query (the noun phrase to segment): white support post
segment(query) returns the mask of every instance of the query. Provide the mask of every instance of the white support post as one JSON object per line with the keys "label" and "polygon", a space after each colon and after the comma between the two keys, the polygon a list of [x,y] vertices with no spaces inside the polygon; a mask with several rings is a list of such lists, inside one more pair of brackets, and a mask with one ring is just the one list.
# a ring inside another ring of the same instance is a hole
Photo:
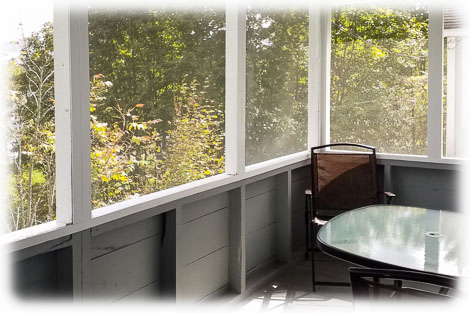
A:
{"label": "white support post", "polygon": [[174,254],[175,262],[175,272],[174,276],[175,282],[174,281],[175,289],[175,304],[179,305],[184,303],[183,295],[184,279],[184,265],[182,260],[183,254],[182,247],[183,233],[183,210],[182,206],[175,207],[174,213],[172,213],[171,221],[173,222],[175,228],[174,232],[175,240]]}
{"label": "white support post", "polygon": [[310,3],[309,10],[309,57],[308,110],[308,148],[321,144],[329,143],[330,139],[330,108],[329,104],[330,98],[330,75],[331,27],[330,23],[331,17],[331,9],[330,5],[314,3]]}
{"label": "white support post", "polygon": [[237,293],[244,294],[246,291],[246,193],[245,184],[242,184],[240,187],[229,191],[229,286],[231,290]]}
{"label": "white support post", "polygon": [[57,222],[68,224],[76,224],[89,220],[91,216],[91,183],[90,142],[89,89],[88,34],[87,6],[79,3],[72,5],[70,1],[54,1],[54,14],[55,92],[56,154]]}
{"label": "white support post", "polygon": [[226,8],[226,86],[225,90],[226,94],[225,99],[225,151],[226,173],[232,175],[243,174],[245,171],[245,113],[246,89],[246,9],[243,3],[239,3],[235,1],[228,1]]}
{"label": "white support post", "polygon": [[321,6],[321,20],[322,28],[321,35],[322,57],[321,79],[322,89],[321,107],[320,109],[322,122],[321,140],[320,144],[325,144],[330,143],[330,74],[331,52],[331,5]]}
{"label": "white support post", "polygon": [[457,44],[456,37],[447,37],[447,78],[446,121],[446,138],[442,138],[446,143],[446,149],[444,157],[455,157],[455,131],[456,121],[455,117],[456,107],[455,108],[456,100],[456,52]]}
{"label": "white support post", "polygon": [[429,27],[428,58],[428,110],[427,133],[428,145],[427,143],[428,159],[431,161],[437,161],[441,159],[442,153],[442,109],[443,87],[443,10],[442,5],[435,4],[429,8]]}
{"label": "white support post", "polygon": [[318,145],[320,141],[321,127],[320,110],[322,98],[322,75],[322,52],[323,52],[321,40],[322,25],[321,22],[321,12],[320,8],[316,3],[310,2],[309,7],[309,54],[308,77],[308,137],[307,144],[308,148]]}

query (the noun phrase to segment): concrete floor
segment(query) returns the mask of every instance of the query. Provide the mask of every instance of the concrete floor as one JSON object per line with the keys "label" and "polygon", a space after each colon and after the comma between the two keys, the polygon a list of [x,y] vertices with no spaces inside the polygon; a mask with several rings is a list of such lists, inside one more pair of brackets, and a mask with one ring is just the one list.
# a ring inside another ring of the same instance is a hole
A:
{"label": "concrete floor", "polygon": [[[237,306],[236,313],[273,312],[353,312],[352,301],[352,297],[350,287],[334,286],[316,286],[316,292],[312,292],[311,275],[311,263],[309,259],[301,262],[296,266],[275,279],[245,300]],[[328,256],[318,251],[316,254],[316,270],[317,280],[322,281],[341,281],[346,282],[349,280],[348,267],[353,265]]]}

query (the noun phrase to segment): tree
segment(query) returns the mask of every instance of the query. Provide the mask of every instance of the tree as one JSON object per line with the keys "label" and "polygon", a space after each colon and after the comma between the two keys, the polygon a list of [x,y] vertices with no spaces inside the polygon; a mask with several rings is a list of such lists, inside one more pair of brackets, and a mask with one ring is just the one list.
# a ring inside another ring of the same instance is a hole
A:
{"label": "tree", "polygon": [[51,24],[47,22],[40,31],[32,34],[27,38],[23,36],[21,43],[21,55],[10,63],[10,85],[11,95],[9,99],[10,117],[11,124],[8,130],[11,141],[10,153],[12,157],[11,180],[12,187],[10,191],[11,203],[7,227],[11,231],[53,220],[55,216],[55,161],[54,126],[53,63],[53,47],[52,28]]}
{"label": "tree", "polygon": [[278,10],[274,8],[265,8],[261,10],[257,9],[247,10],[247,61],[246,140],[246,163],[251,164],[307,149],[307,107],[308,47],[308,10],[302,9]]}
{"label": "tree", "polygon": [[193,181],[224,172],[225,171],[224,142],[224,138],[222,134],[223,128],[223,111],[214,109],[215,105],[209,100],[204,98],[196,89],[196,83],[194,82],[189,86],[185,86],[184,93],[179,98],[177,114],[173,122],[175,128],[169,132],[169,140],[167,153],[165,153],[164,166],[164,171],[161,177],[161,190]]}
{"label": "tree", "polygon": [[331,142],[357,142],[376,146],[379,152],[411,154],[426,154],[427,106],[427,51],[428,17],[426,9],[422,7],[406,7],[395,9],[371,5],[363,7],[351,6],[339,6],[334,8],[332,13],[330,110],[331,116]]}
{"label": "tree", "polygon": [[[198,12],[186,12],[178,9],[150,8],[132,12],[94,7],[89,10],[90,65],[91,73],[96,73],[92,79],[96,81],[97,74],[110,80],[108,91],[98,91],[106,94],[94,108],[93,114],[97,122],[95,131],[105,141],[112,132],[115,136],[115,145],[123,145],[127,147],[113,150],[113,162],[105,163],[111,165],[119,160],[127,160],[128,164],[114,170],[125,171],[128,180],[125,184],[134,195],[150,193],[219,173],[224,164],[223,152],[224,114],[225,34],[224,15],[215,9],[207,7]],[[119,201],[132,196],[127,192],[119,191],[119,196],[115,195],[113,183],[123,190],[123,182],[103,181],[94,176],[93,183],[93,193],[101,192],[104,187],[109,188],[100,196],[94,197],[93,208]],[[105,150],[109,142],[104,141],[99,144]],[[129,129],[129,125],[137,125],[137,129]],[[92,160],[100,160],[100,156],[93,156]],[[100,203],[98,199],[106,199],[106,203]],[[96,170],[103,169],[101,164]]]}

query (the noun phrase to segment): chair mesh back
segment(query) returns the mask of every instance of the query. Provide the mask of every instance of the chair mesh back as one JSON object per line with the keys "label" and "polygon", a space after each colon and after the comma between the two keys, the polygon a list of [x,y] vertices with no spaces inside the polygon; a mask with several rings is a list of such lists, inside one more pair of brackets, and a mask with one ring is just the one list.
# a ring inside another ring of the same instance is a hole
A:
{"label": "chair mesh back", "polygon": [[375,154],[369,154],[327,153],[314,153],[312,157],[312,165],[313,191],[315,208],[318,215],[332,216],[345,211],[360,207],[379,203],[377,188],[376,167]]}

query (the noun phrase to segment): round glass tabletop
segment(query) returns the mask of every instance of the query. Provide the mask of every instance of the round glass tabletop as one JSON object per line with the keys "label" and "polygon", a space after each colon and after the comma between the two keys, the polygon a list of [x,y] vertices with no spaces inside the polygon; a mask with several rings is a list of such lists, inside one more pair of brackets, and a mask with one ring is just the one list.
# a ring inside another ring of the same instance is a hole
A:
{"label": "round glass tabletop", "polygon": [[371,267],[396,267],[458,277],[468,277],[470,269],[467,265],[469,258],[463,249],[462,244],[465,240],[462,230],[463,214],[446,211],[404,206],[388,205],[373,205],[350,211],[337,216],[321,227],[318,233],[318,241],[320,249],[335,256],[352,262]]}

